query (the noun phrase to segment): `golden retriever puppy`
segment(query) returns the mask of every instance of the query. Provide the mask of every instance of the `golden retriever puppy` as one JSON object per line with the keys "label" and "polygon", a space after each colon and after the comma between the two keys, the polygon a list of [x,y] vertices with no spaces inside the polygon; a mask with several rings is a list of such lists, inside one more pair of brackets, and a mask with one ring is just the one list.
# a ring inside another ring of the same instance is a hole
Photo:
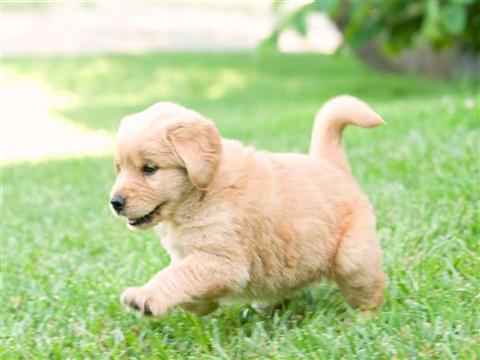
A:
{"label": "golden retriever puppy", "polygon": [[155,229],[171,258],[171,264],[142,286],[128,288],[121,296],[121,302],[145,315],[161,316],[177,306],[199,314],[206,314],[216,309],[220,300],[252,302],[266,306],[291,297],[295,291],[324,277],[332,279],[338,284],[348,303],[355,307],[375,307],[381,302],[386,279],[381,266],[381,251],[376,235],[376,220],[370,203],[355,182],[341,147],[342,130],[349,124],[370,128],[384,122],[366,103],[350,96],[341,96],[328,101],[319,112],[315,121],[309,155],[287,153],[279,154],[257,151],[234,140],[222,139],[214,124],[198,113],[173,103],[160,102],[139,113],[124,118],[119,129],[115,155],[116,181],[111,191],[111,203],[114,213],[125,218],[131,230]]}

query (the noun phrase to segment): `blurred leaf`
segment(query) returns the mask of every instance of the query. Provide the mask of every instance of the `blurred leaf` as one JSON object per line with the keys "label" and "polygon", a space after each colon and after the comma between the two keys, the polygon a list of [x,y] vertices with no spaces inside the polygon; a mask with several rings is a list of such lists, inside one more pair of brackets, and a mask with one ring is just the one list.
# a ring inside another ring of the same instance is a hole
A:
{"label": "blurred leaf", "polygon": [[[272,32],[271,41],[276,40],[283,30],[292,27],[302,35],[306,35],[308,14],[314,11],[321,11],[327,14],[342,32],[344,36],[344,43],[354,47],[361,47],[371,39],[381,33],[385,35],[384,46],[392,53],[397,53],[413,44],[413,40],[417,38],[435,48],[450,46],[456,44],[465,49],[478,53],[480,49],[480,0],[325,0],[316,0],[284,16]],[[274,2],[274,8],[280,8],[282,3]]]}
{"label": "blurred leaf", "polygon": [[313,7],[314,11],[329,13],[336,4],[339,1],[335,0],[315,0],[313,4]]}
{"label": "blurred leaf", "polygon": [[290,19],[291,24],[302,36],[306,36],[307,30],[307,16],[310,10],[311,6],[310,5],[312,4],[307,4],[299,9],[293,13]]}
{"label": "blurred leaf", "polygon": [[457,4],[450,4],[441,9],[441,23],[446,32],[453,35],[457,35],[461,33],[465,29],[466,21],[466,9],[463,5]]}
{"label": "blurred leaf", "polygon": [[467,5],[472,4],[476,1],[479,1],[477,0],[450,0],[449,2],[452,4]]}
{"label": "blurred leaf", "polygon": [[386,42],[384,46],[387,53],[393,54],[397,54],[406,47],[410,46],[418,30],[422,23],[422,16],[415,16],[411,18],[407,18],[402,21],[399,21],[392,25],[387,32],[387,38]]}
{"label": "blurred leaf", "polygon": [[279,32],[278,31],[274,31],[271,35],[262,41],[261,42],[259,48],[261,52],[270,52],[276,49],[276,47],[278,40],[279,36]]}
{"label": "blurred leaf", "polygon": [[382,22],[378,19],[372,19],[368,21],[367,20],[366,24],[357,31],[354,34],[350,39],[350,42],[353,47],[359,47],[367,42],[376,34],[380,31],[382,27]]}
{"label": "blurred leaf", "polygon": [[433,42],[437,42],[441,38],[442,34],[440,24],[440,15],[439,0],[427,0],[426,3],[426,13],[422,27],[422,31],[426,38]]}
{"label": "blurred leaf", "polygon": [[283,16],[275,27],[273,31],[270,36],[265,39],[260,43],[260,47],[261,51],[270,51],[275,49],[279,38],[282,32],[290,27],[294,28],[305,37],[307,29],[306,18],[311,10],[312,4],[307,4],[290,13]]}
{"label": "blurred leaf", "polygon": [[[344,35],[347,41],[351,43],[354,47],[363,43],[367,40],[368,34],[375,30],[376,20],[371,21],[369,18],[372,13],[372,3],[368,2],[362,2],[358,1],[354,2],[350,8],[351,19],[347,25],[344,30]],[[371,25],[368,24],[372,22],[373,26],[372,29],[370,29]]]}

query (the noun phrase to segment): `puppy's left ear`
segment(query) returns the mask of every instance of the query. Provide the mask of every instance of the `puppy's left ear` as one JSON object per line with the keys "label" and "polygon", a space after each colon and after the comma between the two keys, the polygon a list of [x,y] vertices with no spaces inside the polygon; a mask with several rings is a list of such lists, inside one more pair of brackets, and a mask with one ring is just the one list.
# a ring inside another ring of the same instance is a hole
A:
{"label": "puppy's left ear", "polygon": [[167,138],[175,150],[178,156],[186,169],[189,178],[192,184],[197,188],[201,190],[206,190],[215,175],[218,168],[222,152],[221,138],[217,129],[209,120],[198,118],[200,119],[182,121],[172,125],[167,130]]}

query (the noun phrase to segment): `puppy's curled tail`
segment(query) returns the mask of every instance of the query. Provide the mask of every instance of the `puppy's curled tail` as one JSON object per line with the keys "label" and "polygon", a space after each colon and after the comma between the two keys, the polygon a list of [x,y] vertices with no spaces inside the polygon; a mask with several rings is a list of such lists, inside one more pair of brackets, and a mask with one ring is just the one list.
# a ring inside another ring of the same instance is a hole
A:
{"label": "puppy's curled tail", "polygon": [[366,128],[374,127],[384,123],[383,119],[364,102],[352,96],[346,95],[342,95],[329,100],[324,104],[316,116],[312,136],[310,150],[310,155],[324,158],[336,167],[350,174],[350,166],[342,148],[342,135],[344,127],[350,124]]}

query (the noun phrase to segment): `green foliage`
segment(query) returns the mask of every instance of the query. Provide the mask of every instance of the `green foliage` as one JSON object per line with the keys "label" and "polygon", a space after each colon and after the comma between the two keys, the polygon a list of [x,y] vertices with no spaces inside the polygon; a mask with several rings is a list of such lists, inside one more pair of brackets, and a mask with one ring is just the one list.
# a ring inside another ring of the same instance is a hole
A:
{"label": "green foliage", "polygon": [[[381,35],[386,51],[394,54],[410,46],[418,39],[429,44],[436,49],[457,45],[464,49],[475,52],[480,52],[480,0],[395,0],[381,1],[359,0],[316,0],[312,3],[306,4],[295,11],[283,17],[274,31],[275,37],[271,37],[267,42],[277,38],[280,32],[291,25],[296,29],[301,29],[300,33],[304,33],[307,15],[313,11],[323,11],[334,21],[339,25],[344,35],[346,43],[354,47],[360,47],[377,35]],[[276,10],[281,10],[281,6],[277,5]]]}
{"label": "green foliage", "polygon": [[370,130],[350,128],[346,130],[346,148],[355,175],[376,208],[379,237],[385,252],[384,267],[390,279],[384,303],[377,315],[365,319],[347,307],[336,287],[325,283],[313,286],[310,295],[300,294],[286,309],[264,317],[243,306],[225,305],[208,317],[200,318],[178,310],[158,320],[140,319],[122,309],[117,296],[128,286],[141,284],[170,261],[153,232],[129,233],[123,222],[112,217],[108,208],[108,191],[114,179],[112,156],[16,163],[2,168],[2,334],[1,359],[397,359],[479,359],[480,298],[478,294],[480,267],[478,108],[478,91],[456,84],[374,73],[343,56],[216,54],[153,54],[138,56],[116,55],[99,57],[24,59],[4,60],[5,67],[31,79],[39,79],[58,92],[76,95],[77,101],[68,109],[58,109],[64,117],[93,130],[115,131],[121,116],[141,109],[160,99],[176,101],[198,110],[215,120],[224,136],[273,151],[307,151],[315,112],[326,99],[341,93],[351,93],[368,101],[387,121],[387,125]]}

